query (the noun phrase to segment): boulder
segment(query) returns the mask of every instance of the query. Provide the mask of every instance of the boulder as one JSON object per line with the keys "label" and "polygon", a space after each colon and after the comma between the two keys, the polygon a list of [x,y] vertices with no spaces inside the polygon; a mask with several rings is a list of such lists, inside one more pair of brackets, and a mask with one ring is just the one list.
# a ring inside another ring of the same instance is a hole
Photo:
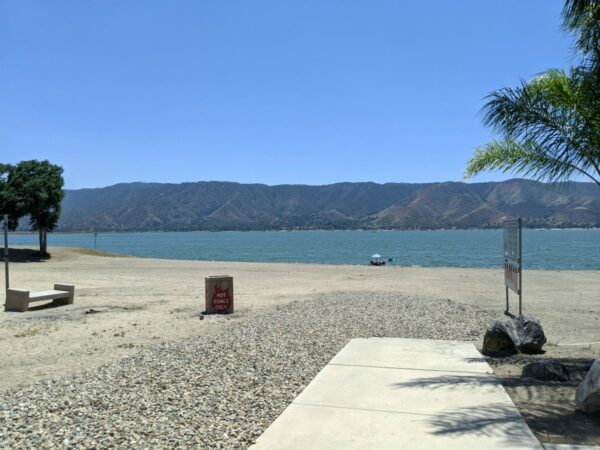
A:
{"label": "boulder", "polygon": [[522,314],[513,319],[516,327],[518,339],[515,343],[518,350],[523,353],[541,353],[543,345],[546,343],[546,338],[540,322],[534,317],[528,314]]}
{"label": "boulder", "polygon": [[515,343],[518,339],[516,332],[516,327],[514,323],[510,318],[505,320],[495,320],[487,330],[484,337],[482,352],[484,355],[493,356],[504,356],[516,353],[516,345]]}
{"label": "boulder", "polygon": [[600,359],[596,359],[584,379],[578,387],[576,393],[576,402],[577,408],[587,413],[596,413],[600,412]]}
{"label": "boulder", "polygon": [[566,367],[558,361],[554,359],[544,359],[541,360],[530,362],[523,366],[522,373],[522,377],[531,378],[539,380],[556,381],[569,381],[570,375]]}
{"label": "boulder", "polygon": [[541,324],[536,318],[528,314],[523,314],[511,319],[495,320],[488,329],[485,335],[482,349],[482,353],[489,356],[504,356],[513,354],[518,351],[524,353],[541,353],[546,340]]}

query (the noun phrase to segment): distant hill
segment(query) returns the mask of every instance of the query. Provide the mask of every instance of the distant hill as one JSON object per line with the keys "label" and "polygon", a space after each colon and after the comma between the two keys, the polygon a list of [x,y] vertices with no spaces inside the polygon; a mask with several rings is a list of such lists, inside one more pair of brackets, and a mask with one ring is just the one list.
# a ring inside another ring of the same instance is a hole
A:
{"label": "distant hill", "polygon": [[374,228],[397,229],[476,228],[499,227],[504,219],[523,216],[528,227],[600,227],[600,187],[590,183],[568,183],[557,186],[549,186],[538,182],[516,179],[503,182],[475,183],[450,182],[419,184],[391,183],[342,183],[320,186],[243,184],[227,182],[204,182],[173,184],[147,183],[129,183],[94,189],[66,190],[58,231],[91,230],[106,231],[245,230],[284,229],[351,229]]}

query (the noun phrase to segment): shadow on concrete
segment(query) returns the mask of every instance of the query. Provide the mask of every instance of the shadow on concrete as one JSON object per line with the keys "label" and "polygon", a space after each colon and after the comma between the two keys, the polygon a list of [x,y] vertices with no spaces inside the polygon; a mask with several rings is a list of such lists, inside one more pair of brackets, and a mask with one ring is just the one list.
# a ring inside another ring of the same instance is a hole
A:
{"label": "shadow on concrete", "polygon": [[488,389],[496,391],[502,382],[509,393],[518,393],[523,402],[515,401],[516,407],[504,404],[491,404],[447,410],[436,415],[429,420],[436,435],[463,435],[503,437],[509,443],[527,442],[531,437],[529,430],[542,442],[587,444],[597,442],[600,437],[600,417],[587,415],[576,410],[574,401],[568,401],[574,394],[578,382],[565,383],[550,381],[545,381],[514,377],[498,379],[494,376],[464,374],[426,377],[391,385],[396,389],[420,387],[427,389],[459,389],[469,396],[469,390],[484,392]]}
{"label": "shadow on concrete", "polygon": [[[50,252],[46,256],[42,256],[38,250],[19,248],[9,248],[9,261],[12,263],[23,263],[40,262],[44,262],[48,261],[51,257]],[[4,250],[0,248],[0,260],[3,261],[4,255]]]}
{"label": "shadow on concrete", "polygon": [[579,372],[580,377],[576,376],[574,372],[569,372],[574,376],[572,380],[567,382],[540,380],[529,378],[523,378],[519,376],[506,377],[498,377],[490,375],[446,375],[442,376],[421,378],[405,382],[395,383],[391,386],[396,389],[418,387],[434,389],[442,388],[449,389],[469,387],[470,386],[479,388],[483,386],[498,386],[500,384],[506,388],[522,388],[524,389],[542,387],[553,388],[576,388],[579,382],[579,378],[583,377],[591,365],[582,360]]}
{"label": "shadow on concrete", "polygon": [[397,389],[421,387],[419,388],[438,389],[464,389],[466,387],[472,387],[480,390],[482,387],[491,386],[496,389],[500,386],[500,382],[496,377],[489,374],[475,375],[447,375],[421,378],[410,381],[396,383],[392,384],[392,388]]}
{"label": "shadow on concrete", "polygon": [[522,417],[514,408],[504,404],[490,404],[482,406],[463,408],[459,408],[442,412],[430,420],[435,435],[468,435],[477,436],[500,437],[511,443],[521,443],[533,440],[531,434]]}
{"label": "shadow on concrete", "polygon": [[[522,417],[514,406],[501,403],[459,408],[443,411],[428,420],[434,429],[433,435],[460,435],[483,436],[501,438],[512,444],[527,442],[532,440],[531,434]],[[409,381],[396,383],[391,386],[395,389],[411,388],[440,389],[458,389],[468,396],[470,390],[480,392],[497,392],[501,387],[499,380],[491,374],[467,374],[463,375],[449,375],[429,377],[425,377]]]}
{"label": "shadow on concrete", "polygon": [[[505,405],[482,406],[445,411],[431,419],[436,434],[493,434],[504,435],[512,442],[524,438],[521,415],[538,440],[547,443],[589,445],[598,445],[600,441],[600,415],[586,414],[576,409],[574,397],[576,389],[594,361],[594,358],[555,358],[567,367],[572,379],[567,382],[540,380],[518,376],[498,376],[472,374],[425,377],[391,385],[395,389],[418,387],[429,389],[461,389],[468,395],[470,389],[477,390],[496,389],[500,383],[513,400],[520,414],[516,414],[515,410]],[[538,358],[527,356],[511,362],[521,364]]]}
{"label": "shadow on concrete", "polygon": [[[511,405],[499,404],[493,404],[484,406],[464,408],[458,408],[445,411],[429,420],[434,429],[433,434],[438,435],[459,435],[482,436],[501,438],[512,446],[523,446],[527,442],[537,444],[521,415]],[[528,446],[523,448],[532,448]]]}

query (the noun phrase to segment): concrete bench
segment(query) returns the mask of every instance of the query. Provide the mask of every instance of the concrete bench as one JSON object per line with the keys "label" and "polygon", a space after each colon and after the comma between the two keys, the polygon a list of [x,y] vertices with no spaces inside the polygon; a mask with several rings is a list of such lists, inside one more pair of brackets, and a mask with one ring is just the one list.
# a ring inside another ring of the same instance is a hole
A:
{"label": "concrete bench", "polygon": [[74,300],[74,293],[75,287],[71,285],[55,284],[53,290],[34,292],[16,289],[8,289],[6,295],[5,311],[11,311],[24,312],[28,310],[30,302],[53,300],[53,303],[68,305],[66,304],[73,304]]}

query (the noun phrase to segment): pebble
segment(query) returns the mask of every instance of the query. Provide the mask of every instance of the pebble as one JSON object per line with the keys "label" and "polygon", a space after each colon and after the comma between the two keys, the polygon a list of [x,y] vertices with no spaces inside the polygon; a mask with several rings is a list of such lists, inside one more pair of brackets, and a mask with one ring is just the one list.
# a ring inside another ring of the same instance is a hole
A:
{"label": "pebble", "polygon": [[334,292],[320,295],[312,300],[295,302],[257,313],[245,313],[210,335],[161,343],[143,348],[137,353],[91,371],[36,383],[6,392],[0,397],[0,448],[206,448],[247,449],[327,363],[350,339],[360,337],[401,337],[439,339],[474,340],[474,330],[480,330],[479,339],[492,319],[489,313],[450,301],[411,298],[396,294],[377,294],[366,292]]}

